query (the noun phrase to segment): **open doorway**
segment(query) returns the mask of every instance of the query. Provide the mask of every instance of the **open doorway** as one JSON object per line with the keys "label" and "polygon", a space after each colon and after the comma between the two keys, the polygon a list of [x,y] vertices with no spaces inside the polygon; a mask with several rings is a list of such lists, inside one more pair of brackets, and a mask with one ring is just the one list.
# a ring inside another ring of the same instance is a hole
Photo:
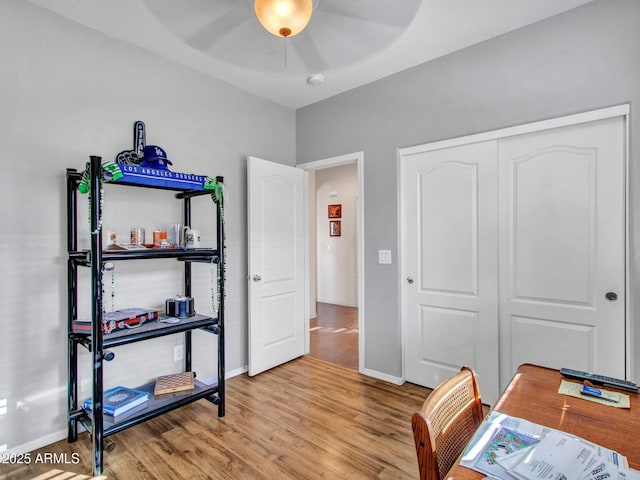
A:
{"label": "open doorway", "polygon": [[315,318],[310,319],[310,356],[331,362],[351,369],[358,370],[359,364],[358,339],[359,332],[358,325],[358,306],[353,307],[317,301],[316,306],[317,314]]}
{"label": "open doorway", "polygon": [[307,189],[308,211],[308,285],[309,351],[311,356],[361,371],[364,367],[363,348],[364,333],[362,299],[363,292],[362,273],[362,152],[298,165],[309,172]]}

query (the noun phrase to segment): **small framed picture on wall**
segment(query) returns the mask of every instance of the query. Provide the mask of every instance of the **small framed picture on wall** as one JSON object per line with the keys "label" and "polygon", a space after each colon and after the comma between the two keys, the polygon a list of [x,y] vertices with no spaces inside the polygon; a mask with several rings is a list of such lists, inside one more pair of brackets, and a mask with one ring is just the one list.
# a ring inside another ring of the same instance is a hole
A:
{"label": "small framed picture on wall", "polygon": [[333,220],[329,222],[330,224],[330,236],[332,237],[341,236],[341,224],[340,220]]}
{"label": "small framed picture on wall", "polygon": [[328,218],[341,218],[341,204],[331,204],[329,205],[328,206]]}

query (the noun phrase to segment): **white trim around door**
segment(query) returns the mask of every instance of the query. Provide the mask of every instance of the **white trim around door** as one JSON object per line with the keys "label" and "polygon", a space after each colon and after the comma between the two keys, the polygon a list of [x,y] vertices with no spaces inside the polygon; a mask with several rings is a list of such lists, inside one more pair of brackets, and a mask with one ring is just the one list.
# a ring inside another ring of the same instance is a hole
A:
{"label": "white trim around door", "polygon": [[401,156],[475,143],[491,140],[502,139],[513,136],[518,135],[573,125],[622,116],[625,117],[625,122],[628,126],[628,117],[630,110],[630,104],[624,104],[606,108],[525,124],[450,139],[414,146],[398,148],[398,160],[400,160]]}

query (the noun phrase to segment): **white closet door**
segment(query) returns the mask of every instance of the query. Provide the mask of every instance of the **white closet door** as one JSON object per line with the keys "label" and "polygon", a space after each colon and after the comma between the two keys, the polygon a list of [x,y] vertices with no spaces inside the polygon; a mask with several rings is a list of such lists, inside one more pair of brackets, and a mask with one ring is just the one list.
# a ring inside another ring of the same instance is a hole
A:
{"label": "white closet door", "polygon": [[624,117],[619,117],[438,150],[416,147],[401,152],[401,221],[403,318],[406,380],[432,388],[467,363],[478,372],[484,401],[491,404],[521,363],[534,363],[556,368],[567,367],[626,378],[625,306],[626,176]]}
{"label": "white closet door", "polygon": [[498,396],[498,360],[497,211],[497,142],[492,141],[402,156],[401,193],[403,236],[402,257],[404,312],[405,375],[407,381],[434,388],[446,378],[458,372],[463,364],[470,366],[477,372],[482,388],[483,402],[492,403]]}
{"label": "white closet door", "polygon": [[519,365],[526,362],[558,368],[563,366],[625,378],[625,199],[624,124],[622,116],[610,119],[513,137],[499,141],[500,203],[500,279],[501,379],[504,385]]}

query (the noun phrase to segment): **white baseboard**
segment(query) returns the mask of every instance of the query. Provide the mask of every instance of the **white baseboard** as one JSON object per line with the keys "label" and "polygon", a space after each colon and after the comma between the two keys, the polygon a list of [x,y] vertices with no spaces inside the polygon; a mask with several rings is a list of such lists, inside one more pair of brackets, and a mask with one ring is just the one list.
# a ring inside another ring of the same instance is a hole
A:
{"label": "white baseboard", "polygon": [[245,365],[245,366],[235,369],[229,372],[226,372],[225,377],[225,379],[229,379],[243,374],[247,372],[248,372],[248,365]]}
{"label": "white baseboard", "polygon": [[[246,365],[240,368],[225,372],[225,380],[229,379],[247,372],[248,368]],[[202,382],[208,385],[213,385],[217,383],[219,377],[215,376],[205,379],[198,379]]]}
{"label": "white baseboard", "polygon": [[367,369],[363,369],[360,373],[371,377],[397,385],[403,385],[405,382],[403,378],[399,377],[392,376],[384,373],[373,370]]}
{"label": "white baseboard", "polygon": [[356,308],[358,307],[357,303],[353,303],[347,302],[348,303],[334,301],[330,300],[322,300],[318,299],[316,303],[324,303],[326,304],[339,306]]}
{"label": "white baseboard", "polygon": [[[15,454],[24,454],[47,446],[67,438],[68,429],[65,429],[57,431],[34,440],[7,450],[4,454],[10,455]],[[79,424],[78,432],[85,431]]]}

